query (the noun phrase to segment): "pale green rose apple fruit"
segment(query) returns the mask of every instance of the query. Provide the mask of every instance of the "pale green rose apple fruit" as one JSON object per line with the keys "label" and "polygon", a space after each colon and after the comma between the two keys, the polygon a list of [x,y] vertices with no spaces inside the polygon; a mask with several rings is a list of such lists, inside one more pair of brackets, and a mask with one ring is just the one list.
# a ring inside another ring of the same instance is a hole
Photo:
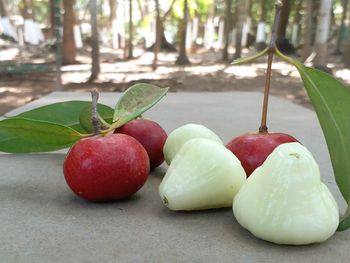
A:
{"label": "pale green rose apple fruit", "polygon": [[172,210],[197,210],[226,207],[232,206],[233,197],[234,197],[246,180],[246,174],[240,162],[232,152],[219,142],[208,139],[200,138],[196,138],[186,142],[175,157],[171,163],[159,187],[160,196],[166,206]]}
{"label": "pale green rose apple fruit", "polygon": [[320,181],[320,172],[317,164],[310,152],[303,146],[296,142],[280,145],[271,153],[263,164],[253,172],[234,199],[233,206],[233,213],[240,225],[247,229],[255,236],[262,239],[279,244],[303,245],[312,243],[323,242],[333,235],[337,228],[339,221],[339,210],[336,202],[326,185]]}
{"label": "pale green rose apple fruit", "polygon": [[205,138],[213,140],[219,142],[223,144],[222,140],[212,131],[204,126],[199,124],[194,124],[190,123],[192,124],[187,124],[177,128],[169,134],[167,139],[164,145],[163,150],[166,163],[169,165],[173,159],[184,143],[192,139],[197,138]]}

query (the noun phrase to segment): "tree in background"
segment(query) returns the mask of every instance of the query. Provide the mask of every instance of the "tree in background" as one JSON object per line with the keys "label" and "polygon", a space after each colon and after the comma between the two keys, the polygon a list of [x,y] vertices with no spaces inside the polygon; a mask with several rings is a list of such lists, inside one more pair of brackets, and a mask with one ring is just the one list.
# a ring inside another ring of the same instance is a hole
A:
{"label": "tree in background", "polygon": [[311,52],[312,38],[312,26],[313,18],[312,20],[313,6],[313,0],[306,0],[304,6],[305,11],[304,14],[304,22],[305,28],[304,26],[303,41],[303,46],[301,54],[302,60],[305,61],[309,56]]}
{"label": "tree in background", "polygon": [[257,26],[256,42],[256,46],[258,50],[263,50],[266,46],[266,2],[265,0],[261,0],[260,3],[260,15],[259,22]]}
{"label": "tree in background", "polygon": [[301,15],[300,11],[301,11],[303,1],[301,0],[298,0],[294,1],[294,15],[292,27],[292,31],[291,42],[294,47],[298,47],[299,45],[299,39],[300,25]]}
{"label": "tree in background", "polygon": [[278,25],[276,35],[277,35],[276,42],[278,49],[285,53],[293,53],[295,52],[294,48],[290,43],[286,36],[286,32],[288,24],[290,11],[290,1],[288,0],[282,0],[283,7],[282,8],[281,12],[280,21]]}
{"label": "tree in background", "polygon": [[230,61],[229,56],[228,49],[230,42],[230,33],[232,29],[232,0],[225,0],[225,15],[224,34],[224,47],[222,53],[222,60],[226,62],[228,62]]}
{"label": "tree in background", "polygon": [[327,43],[330,24],[331,11],[332,7],[332,1],[330,0],[321,0],[318,18],[317,29],[315,43],[315,49],[316,55],[314,61],[314,66],[319,68],[322,69],[326,70],[327,66],[327,58],[328,52]]}
{"label": "tree in background", "polygon": [[[171,0],[171,2],[167,10],[161,15],[161,2],[158,1],[158,5],[156,4],[155,3],[155,8],[156,22],[157,24],[157,18],[158,20],[158,24],[159,28],[158,29],[156,25],[155,40],[154,42],[149,48],[154,51],[154,47],[156,44],[157,39],[161,43],[160,44],[159,51],[161,50],[172,51],[176,51],[176,48],[170,43],[169,42],[165,36],[165,24],[168,18],[172,13],[174,5],[175,4],[177,0]],[[161,37],[157,38],[157,36],[158,33]],[[159,13],[159,17],[158,19],[157,17],[157,13]]]}
{"label": "tree in background", "polygon": [[[153,50],[154,52],[154,57],[152,67],[154,71],[157,67],[158,61],[158,53],[159,53],[162,42],[162,38],[161,25],[160,11],[159,0],[155,0],[156,18],[156,34],[154,46]],[[164,31],[163,32],[164,34]]]}
{"label": "tree in background", "polygon": [[55,35],[55,29],[54,31],[55,25],[55,5],[54,1],[56,0],[50,0],[48,1],[49,9],[49,27],[48,36],[50,37],[54,37]]}
{"label": "tree in background", "polygon": [[133,23],[133,13],[132,0],[129,0],[129,33],[128,44],[128,48],[127,59],[132,59],[133,57]]}
{"label": "tree in background", "polygon": [[6,8],[5,7],[3,0],[0,0],[0,26],[1,32],[0,30],[0,35],[3,34],[7,36],[7,37],[11,37],[14,40],[18,40],[16,31],[8,16],[8,13]]}
{"label": "tree in background", "polygon": [[237,15],[236,30],[235,49],[234,59],[240,58],[241,57],[242,45],[242,33],[245,16],[246,7],[244,3],[246,2],[243,0],[237,0]]}
{"label": "tree in background", "polygon": [[183,16],[182,23],[180,23],[180,40],[179,55],[176,61],[176,64],[181,65],[185,65],[190,64],[190,62],[187,56],[186,46],[186,42],[187,28],[189,14],[188,7],[188,2],[189,1],[185,0],[183,2]]}
{"label": "tree in background", "polygon": [[91,36],[92,54],[91,52],[92,62],[91,73],[90,77],[88,81],[91,82],[98,78],[98,74],[100,73],[99,52],[99,36],[98,32],[97,15],[97,0],[91,0],[90,3],[90,7],[91,27]]}
{"label": "tree in background", "polygon": [[62,62],[64,65],[77,63],[76,62],[76,53],[77,53],[75,44],[74,33],[75,16],[73,7],[74,5],[75,0],[63,0],[64,15],[63,16],[63,55]]}
{"label": "tree in background", "polygon": [[338,31],[337,43],[336,44],[335,54],[341,55],[339,54],[343,53],[341,51],[342,47],[342,43],[345,38],[346,30],[347,30],[346,27],[345,22],[347,15],[348,0],[342,0],[342,13],[341,20]]}

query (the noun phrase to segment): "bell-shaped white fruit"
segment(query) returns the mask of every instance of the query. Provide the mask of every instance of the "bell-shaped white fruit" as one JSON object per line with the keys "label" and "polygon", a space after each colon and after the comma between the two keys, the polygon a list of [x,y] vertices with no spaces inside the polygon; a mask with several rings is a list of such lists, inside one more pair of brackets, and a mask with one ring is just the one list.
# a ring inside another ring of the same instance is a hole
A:
{"label": "bell-shaped white fruit", "polygon": [[246,174],[240,162],[233,153],[220,143],[209,139],[200,138],[196,138],[185,143],[173,160],[166,173],[159,187],[159,191],[162,201],[172,210],[197,210],[232,206],[233,197],[234,197],[246,180]]}
{"label": "bell-shaped white fruit", "polygon": [[212,131],[204,126],[199,124],[194,124],[190,123],[192,124],[187,124],[177,128],[169,134],[167,139],[164,145],[163,150],[166,163],[170,164],[172,160],[183,145],[183,144],[192,139],[197,138],[205,138],[213,140],[219,142],[223,144],[222,140]]}
{"label": "bell-shaped white fruit", "polygon": [[255,236],[268,241],[281,244],[301,245],[325,241],[336,231],[339,221],[339,212],[337,204],[327,187],[320,180],[320,174],[318,166],[311,154],[305,147],[298,143],[294,142],[280,145],[270,154],[262,166],[256,169],[248,179],[234,199],[233,206],[233,212],[238,222]]}

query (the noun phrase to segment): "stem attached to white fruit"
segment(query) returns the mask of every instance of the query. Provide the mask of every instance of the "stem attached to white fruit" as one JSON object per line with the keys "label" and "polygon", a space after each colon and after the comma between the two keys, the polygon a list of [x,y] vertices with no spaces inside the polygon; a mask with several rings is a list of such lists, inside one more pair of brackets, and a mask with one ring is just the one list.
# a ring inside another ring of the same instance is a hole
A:
{"label": "stem attached to white fruit", "polygon": [[101,134],[101,129],[99,120],[97,112],[97,104],[99,96],[97,89],[93,89],[91,92],[92,100],[92,113],[91,118],[92,124],[94,131],[94,135],[98,135]]}
{"label": "stem attached to white fruit", "polygon": [[270,85],[272,70],[272,64],[273,58],[276,48],[276,34],[277,28],[280,18],[280,16],[282,8],[282,4],[278,1],[277,1],[275,9],[275,17],[272,29],[272,33],[270,42],[268,48],[268,60],[264,92],[264,98],[262,112],[261,124],[259,128],[259,133],[267,133],[268,131],[267,124],[266,126],[267,120],[268,101]]}

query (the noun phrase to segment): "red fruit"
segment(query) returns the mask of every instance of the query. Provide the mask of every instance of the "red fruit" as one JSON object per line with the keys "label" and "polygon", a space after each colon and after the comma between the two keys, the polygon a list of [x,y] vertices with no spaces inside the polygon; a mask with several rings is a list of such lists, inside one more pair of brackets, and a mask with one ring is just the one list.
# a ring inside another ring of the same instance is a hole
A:
{"label": "red fruit", "polygon": [[281,133],[248,133],[237,137],[231,140],[226,146],[232,152],[233,152],[240,161],[248,177],[257,167],[261,166],[266,159],[278,145],[285,143],[292,142],[298,142],[298,140],[291,136],[287,134]]}
{"label": "red fruit", "polygon": [[66,181],[69,186],[76,194],[85,199],[92,201],[108,201],[122,199],[130,196],[139,190],[145,183],[149,173],[149,160],[146,152],[143,146],[136,140],[129,136],[121,134],[113,134],[105,137],[90,137],[79,140],[69,151],[64,162],[63,170]]}
{"label": "red fruit", "polygon": [[115,133],[122,133],[133,137],[139,141],[147,151],[150,161],[150,168],[153,169],[157,167],[162,164],[164,160],[163,147],[167,138],[167,135],[163,128],[160,125],[153,121],[145,119],[136,119],[115,130]]}

